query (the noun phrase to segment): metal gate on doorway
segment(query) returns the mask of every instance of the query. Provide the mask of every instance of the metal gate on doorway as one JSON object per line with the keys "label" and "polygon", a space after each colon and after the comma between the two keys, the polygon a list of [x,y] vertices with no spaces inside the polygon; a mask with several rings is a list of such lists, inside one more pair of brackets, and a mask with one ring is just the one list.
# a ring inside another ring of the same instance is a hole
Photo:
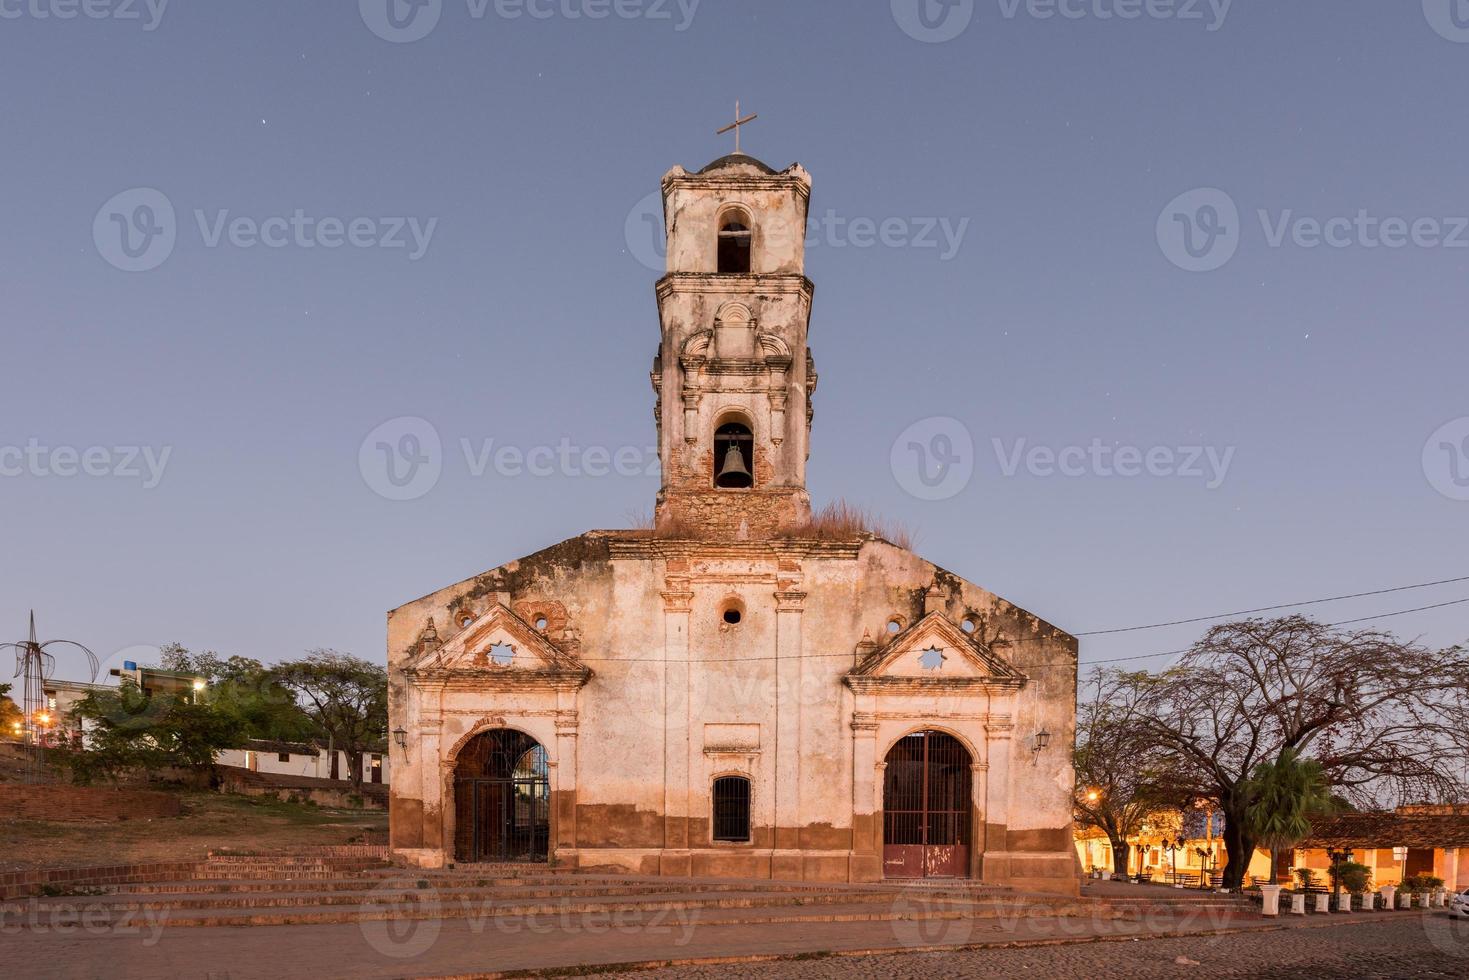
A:
{"label": "metal gate on doorway", "polygon": [[884,773],[884,875],[891,878],[969,877],[972,812],[972,778],[970,754],[956,738],[943,732],[925,731],[911,734],[899,740],[888,753]]}
{"label": "metal gate on doorway", "polygon": [[455,761],[455,860],[468,863],[512,861],[538,862],[548,860],[550,801],[548,760],[544,747],[522,732],[505,729],[483,733],[466,745]]}

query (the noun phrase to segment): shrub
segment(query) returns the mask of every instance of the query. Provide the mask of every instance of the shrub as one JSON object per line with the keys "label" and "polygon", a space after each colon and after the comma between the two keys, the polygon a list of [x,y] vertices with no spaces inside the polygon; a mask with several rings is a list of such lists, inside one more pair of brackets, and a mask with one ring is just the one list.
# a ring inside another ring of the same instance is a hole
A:
{"label": "shrub", "polygon": [[1444,879],[1425,873],[1420,873],[1405,878],[1401,886],[1406,890],[1416,892],[1425,892],[1442,887],[1444,883]]}
{"label": "shrub", "polygon": [[1338,884],[1352,895],[1361,895],[1371,889],[1371,871],[1369,867],[1359,862],[1340,862],[1335,867]]}

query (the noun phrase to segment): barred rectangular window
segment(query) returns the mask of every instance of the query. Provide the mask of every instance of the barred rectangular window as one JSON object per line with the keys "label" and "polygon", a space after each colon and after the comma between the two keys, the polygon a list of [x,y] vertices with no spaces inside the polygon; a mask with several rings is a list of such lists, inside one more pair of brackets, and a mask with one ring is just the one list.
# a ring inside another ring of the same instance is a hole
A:
{"label": "barred rectangular window", "polygon": [[716,778],[713,788],[713,837],[715,841],[746,842],[750,841],[750,813],[751,797],[750,782],[747,778],[736,776]]}

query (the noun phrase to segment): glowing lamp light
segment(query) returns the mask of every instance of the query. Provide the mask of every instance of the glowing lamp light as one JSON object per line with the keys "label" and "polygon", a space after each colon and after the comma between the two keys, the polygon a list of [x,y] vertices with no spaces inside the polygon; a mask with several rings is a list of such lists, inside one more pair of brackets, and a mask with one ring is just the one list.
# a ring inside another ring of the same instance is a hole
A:
{"label": "glowing lamp light", "polygon": [[201,678],[196,678],[193,682],[193,689],[197,692],[202,692],[206,687],[206,681]]}

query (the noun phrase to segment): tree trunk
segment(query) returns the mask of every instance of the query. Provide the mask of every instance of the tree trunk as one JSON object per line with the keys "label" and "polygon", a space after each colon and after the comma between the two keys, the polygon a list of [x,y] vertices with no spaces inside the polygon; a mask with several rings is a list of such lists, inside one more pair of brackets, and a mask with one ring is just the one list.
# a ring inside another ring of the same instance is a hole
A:
{"label": "tree trunk", "polygon": [[1121,877],[1126,877],[1128,873],[1129,855],[1129,847],[1125,839],[1115,837],[1109,834],[1109,842],[1112,850],[1113,862],[1113,875]]}
{"label": "tree trunk", "polygon": [[1235,813],[1232,808],[1224,807],[1225,823],[1222,836],[1228,861],[1223,870],[1223,887],[1230,889],[1238,889],[1242,887],[1254,850],[1254,842],[1245,832],[1243,813]]}
{"label": "tree trunk", "polygon": [[353,746],[346,749],[349,775],[353,788],[360,792],[363,784],[363,752],[358,748]]}

